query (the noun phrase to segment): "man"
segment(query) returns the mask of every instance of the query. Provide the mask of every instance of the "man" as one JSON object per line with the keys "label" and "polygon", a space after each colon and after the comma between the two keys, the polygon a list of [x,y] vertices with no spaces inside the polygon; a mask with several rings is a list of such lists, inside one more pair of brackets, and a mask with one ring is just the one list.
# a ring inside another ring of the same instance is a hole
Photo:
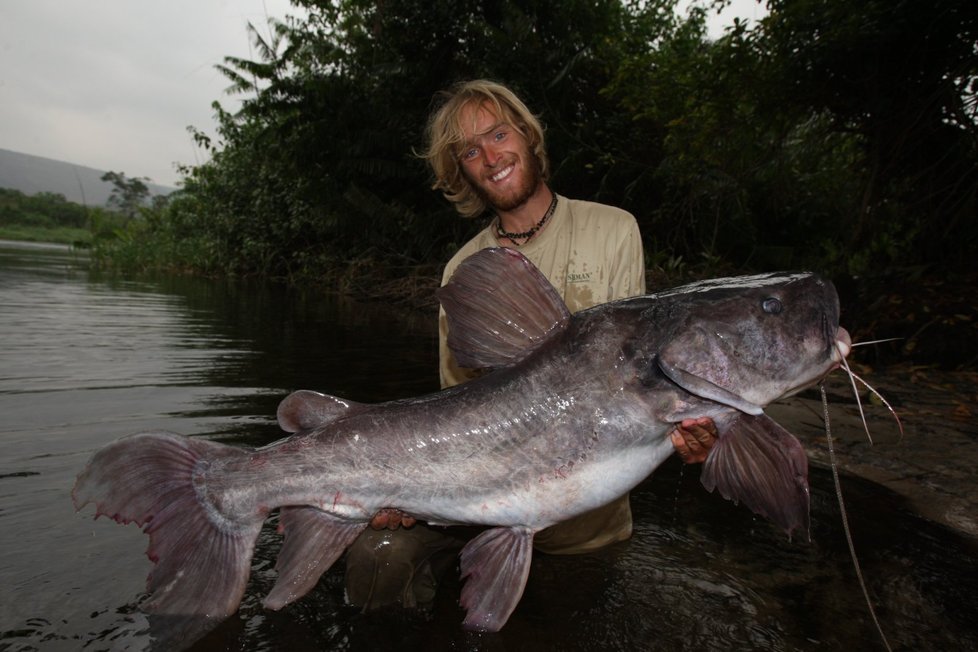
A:
{"label": "man", "polygon": [[[483,247],[515,247],[541,270],[574,312],[602,303],[645,293],[644,255],[637,223],[632,215],[615,207],[557,196],[548,185],[549,167],[541,124],[509,89],[491,81],[477,80],[456,85],[428,121],[426,157],[435,175],[435,185],[465,218],[492,212],[491,223],[458,251],[445,267],[442,283],[446,283],[460,262]],[[397,525],[413,525],[413,519],[395,511],[386,511],[374,519],[373,526],[392,529],[366,531],[351,548],[347,560],[347,595],[352,603],[370,608],[392,603],[414,606],[432,600],[440,569],[454,564],[454,557],[465,541],[451,531],[419,525],[406,531]],[[610,504],[541,531],[534,536],[534,548],[552,554],[582,554],[631,537],[632,515],[627,494]],[[672,434],[673,443],[685,462],[702,461],[715,438],[715,429],[709,420],[688,420]],[[458,367],[447,344],[447,324],[444,311],[439,311],[441,387],[451,386],[473,378],[478,372]]]}

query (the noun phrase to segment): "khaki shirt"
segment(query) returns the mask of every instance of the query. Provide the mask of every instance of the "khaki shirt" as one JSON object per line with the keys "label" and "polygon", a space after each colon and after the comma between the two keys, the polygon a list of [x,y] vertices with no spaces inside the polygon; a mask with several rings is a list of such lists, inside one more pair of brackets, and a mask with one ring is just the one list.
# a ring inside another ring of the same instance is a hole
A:
{"label": "khaki shirt", "polygon": [[[635,218],[628,212],[611,206],[559,196],[555,212],[548,224],[534,239],[517,249],[540,269],[558,291],[572,313],[603,303],[645,293],[645,268],[641,238]],[[612,503],[537,533],[534,539],[534,547],[545,552],[563,554],[586,552],[628,538],[631,533],[631,513],[627,495]],[[458,367],[447,344],[447,322],[444,310],[439,310],[440,374],[442,387],[449,387],[473,378],[476,372]],[[442,280],[443,286],[463,259],[484,248],[512,245],[509,241],[497,239],[494,222],[463,246],[446,265]]]}

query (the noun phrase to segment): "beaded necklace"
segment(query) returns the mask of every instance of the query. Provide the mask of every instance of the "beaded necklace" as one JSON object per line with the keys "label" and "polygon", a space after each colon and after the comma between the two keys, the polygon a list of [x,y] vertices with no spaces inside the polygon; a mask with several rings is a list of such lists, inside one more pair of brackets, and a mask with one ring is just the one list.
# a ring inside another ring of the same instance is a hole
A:
{"label": "beaded necklace", "polygon": [[556,193],[552,193],[552,200],[546,212],[540,220],[532,227],[526,231],[517,233],[505,231],[502,227],[497,215],[496,230],[498,236],[508,239],[518,246],[517,239],[523,239],[527,241],[533,237],[547,222],[552,216],[555,211],[557,203],[557,197]]}

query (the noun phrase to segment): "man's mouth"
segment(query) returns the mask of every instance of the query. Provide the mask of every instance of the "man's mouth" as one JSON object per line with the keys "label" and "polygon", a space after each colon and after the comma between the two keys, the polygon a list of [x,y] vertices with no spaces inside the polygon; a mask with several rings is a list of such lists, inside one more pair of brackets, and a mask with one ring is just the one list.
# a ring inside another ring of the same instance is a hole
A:
{"label": "man's mouth", "polygon": [[509,176],[513,172],[515,168],[515,164],[510,164],[498,172],[490,176],[489,179],[490,181],[495,183],[501,181]]}

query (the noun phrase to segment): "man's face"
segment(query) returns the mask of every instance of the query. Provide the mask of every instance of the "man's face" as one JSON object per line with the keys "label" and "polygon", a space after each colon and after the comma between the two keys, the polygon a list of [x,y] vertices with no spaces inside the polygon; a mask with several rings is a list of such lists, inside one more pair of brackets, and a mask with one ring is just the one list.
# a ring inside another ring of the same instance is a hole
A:
{"label": "man's face", "polygon": [[469,104],[460,112],[460,119],[465,139],[460,155],[462,171],[478,194],[496,211],[511,211],[524,204],[533,194],[541,182],[539,170],[536,159],[529,151],[526,140],[518,130],[495,115],[491,106]]}

